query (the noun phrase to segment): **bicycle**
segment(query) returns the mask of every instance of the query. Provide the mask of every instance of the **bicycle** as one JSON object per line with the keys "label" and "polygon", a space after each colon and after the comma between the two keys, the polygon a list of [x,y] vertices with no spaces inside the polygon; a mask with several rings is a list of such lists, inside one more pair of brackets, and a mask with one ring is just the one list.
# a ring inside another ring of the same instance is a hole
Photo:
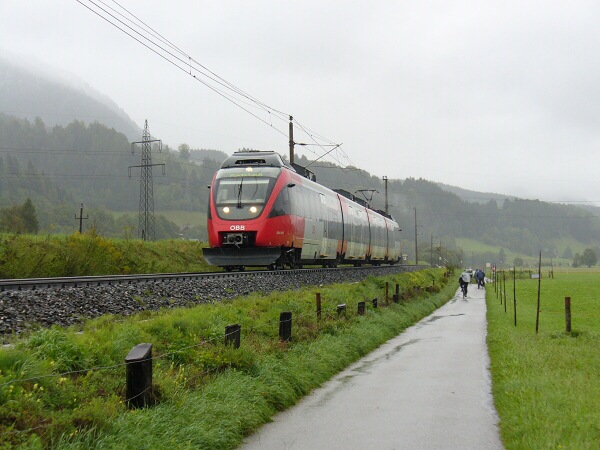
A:
{"label": "bicycle", "polygon": [[461,286],[460,286],[463,296],[463,298],[467,297],[467,288],[468,284],[466,283],[461,283]]}

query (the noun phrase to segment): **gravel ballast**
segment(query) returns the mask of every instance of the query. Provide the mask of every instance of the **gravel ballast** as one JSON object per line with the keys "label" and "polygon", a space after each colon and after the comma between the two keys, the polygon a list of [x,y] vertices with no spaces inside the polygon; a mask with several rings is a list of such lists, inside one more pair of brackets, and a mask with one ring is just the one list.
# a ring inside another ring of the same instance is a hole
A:
{"label": "gravel ballast", "polygon": [[53,325],[66,326],[82,323],[85,319],[94,318],[107,314],[122,315],[131,315],[145,310],[184,307],[230,299],[254,292],[266,292],[292,290],[304,287],[339,283],[358,282],[369,276],[382,276],[421,269],[413,266],[388,266],[355,270],[309,271],[266,273],[256,273],[251,276],[199,279],[180,281],[167,281],[117,285],[104,285],[92,287],[72,287],[51,289],[20,291],[6,291],[0,293],[0,338],[12,334],[19,334],[29,329],[41,326],[46,327]]}

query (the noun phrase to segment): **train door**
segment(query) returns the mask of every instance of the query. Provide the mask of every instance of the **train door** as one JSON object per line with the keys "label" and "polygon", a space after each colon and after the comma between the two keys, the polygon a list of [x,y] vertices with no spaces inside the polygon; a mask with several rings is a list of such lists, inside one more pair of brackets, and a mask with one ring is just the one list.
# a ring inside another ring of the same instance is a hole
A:
{"label": "train door", "polygon": [[321,243],[321,247],[320,256],[323,258],[329,258],[330,256],[328,246],[328,228],[329,223],[328,218],[328,210],[326,202],[325,195],[321,193],[319,195],[320,216],[323,224],[323,229]]}
{"label": "train door", "polygon": [[304,260],[318,260],[321,253],[323,230],[323,223],[320,219],[321,211],[319,194],[309,189],[303,189],[303,195],[305,218],[305,222],[304,239],[301,257]]}

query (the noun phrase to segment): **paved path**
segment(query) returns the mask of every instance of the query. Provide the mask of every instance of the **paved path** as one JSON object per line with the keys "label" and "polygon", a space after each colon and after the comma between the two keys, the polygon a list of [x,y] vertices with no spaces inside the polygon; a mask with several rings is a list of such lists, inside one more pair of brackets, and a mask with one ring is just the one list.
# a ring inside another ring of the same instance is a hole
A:
{"label": "paved path", "polygon": [[273,421],[245,440],[241,448],[248,449],[503,449],[496,424],[498,420],[493,404],[486,343],[486,310],[484,292],[471,283],[468,297],[464,300],[458,290],[452,300],[429,316],[348,368],[292,408],[275,416]]}

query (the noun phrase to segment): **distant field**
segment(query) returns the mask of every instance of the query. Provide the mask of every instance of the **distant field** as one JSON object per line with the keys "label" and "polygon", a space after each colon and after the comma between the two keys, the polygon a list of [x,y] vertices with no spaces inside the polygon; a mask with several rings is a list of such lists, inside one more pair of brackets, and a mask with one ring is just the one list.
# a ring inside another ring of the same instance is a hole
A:
{"label": "distant field", "polygon": [[[469,265],[470,257],[470,252],[480,253],[487,252],[491,252],[497,254],[500,250],[500,246],[489,245],[477,240],[468,238],[456,238],[455,241],[457,246],[461,248],[464,252],[464,257],[465,265]],[[525,263],[525,267],[529,267],[533,265],[537,265],[538,258],[515,252],[514,252],[504,247],[504,251],[506,256],[505,267],[511,267],[516,256],[522,258]],[[573,261],[569,259],[560,258],[556,258],[552,260],[556,267],[566,266]],[[583,250],[578,248],[582,246],[580,242],[577,247],[572,247],[573,253],[579,252],[580,254]],[[489,261],[492,263],[498,263],[498,261]],[[544,258],[545,263],[549,258]]]}
{"label": "distant field", "polygon": [[191,226],[199,226],[206,227],[206,222],[207,218],[205,213],[195,212],[189,212],[173,210],[165,210],[163,211],[155,211],[155,214],[159,214],[164,216],[175,223],[180,226],[190,225]]}
{"label": "distant field", "polygon": [[[539,334],[535,334],[537,291],[537,280],[517,280],[517,328],[514,324],[512,296],[513,285],[507,276],[507,313],[497,298],[491,283],[487,287],[488,321],[488,344],[490,353],[494,400],[501,420],[500,427],[505,448],[553,448],[586,449],[598,448],[600,440],[600,322],[600,269],[593,270],[572,270],[568,272],[555,272],[555,279],[543,278],[541,286],[541,306]],[[570,296],[572,305],[572,333],[568,336],[565,331],[564,296]]]}
{"label": "distant field", "polygon": [[[190,212],[175,210],[155,210],[155,215],[163,215],[169,220],[180,226],[190,225],[191,226],[206,226],[206,214],[198,212]],[[112,211],[116,218],[126,214],[137,216],[138,212],[137,210],[135,211],[119,211],[121,212]]]}

